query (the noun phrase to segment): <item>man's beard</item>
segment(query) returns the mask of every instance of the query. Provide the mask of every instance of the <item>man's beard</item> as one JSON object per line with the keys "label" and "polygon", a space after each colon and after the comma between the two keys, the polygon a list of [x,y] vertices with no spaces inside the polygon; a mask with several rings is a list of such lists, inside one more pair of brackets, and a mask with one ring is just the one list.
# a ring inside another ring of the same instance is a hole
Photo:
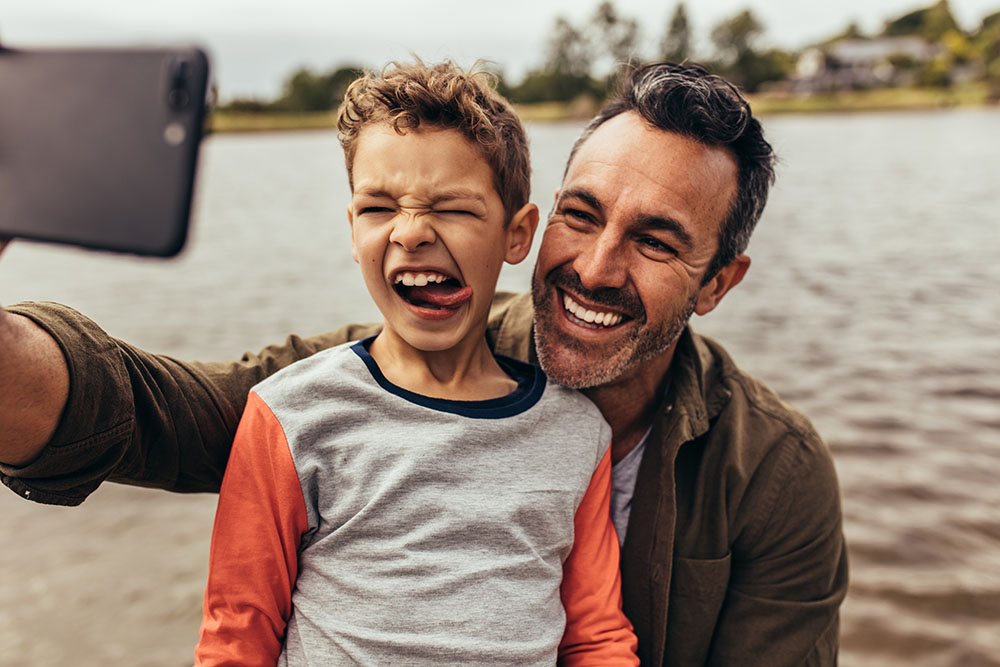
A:
{"label": "man's beard", "polygon": [[[696,306],[698,296],[697,291],[665,321],[650,325],[647,321],[645,308],[633,289],[603,288],[593,291],[584,288],[576,272],[565,265],[552,270],[546,277],[533,276],[532,294],[534,307],[534,339],[540,366],[554,382],[576,389],[595,387],[612,383],[628,371],[668,350],[676,341],[686,326]],[[552,298],[553,287],[561,288],[595,304],[607,306],[609,310],[627,315],[631,320],[624,325],[628,330],[624,336],[615,336],[612,350],[598,343],[585,343],[561,331],[555,324],[556,318],[566,316],[559,312],[561,300]]]}

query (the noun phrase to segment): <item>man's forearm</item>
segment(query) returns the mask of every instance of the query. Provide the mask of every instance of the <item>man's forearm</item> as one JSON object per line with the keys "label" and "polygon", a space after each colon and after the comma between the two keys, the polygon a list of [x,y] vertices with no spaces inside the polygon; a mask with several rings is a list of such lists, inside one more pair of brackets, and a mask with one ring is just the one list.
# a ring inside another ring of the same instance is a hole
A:
{"label": "man's forearm", "polygon": [[[43,503],[78,505],[106,479],[182,492],[218,491],[233,437],[250,388],[270,374],[321,349],[376,332],[372,327],[350,327],[307,339],[291,336],[284,342],[233,362],[215,363],[185,362],[145,351],[109,336],[95,323],[71,308],[51,303],[22,303],[9,306],[6,313],[13,325],[0,333],[0,345],[14,348],[19,354],[0,356],[0,363],[12,373],[0,368],[0,377],[13,388],[12,398],[20,396],[21,408],[10,402],[22,424],[35,423],[31,437],[18,436],[19,447],[5,460],[0,457],[0,481],[20,496]],[[61,360],[62,385],[45,385],[57,389],[44,407],[36,400],[28,406],[26,385],[45,378],[38,361],[25,357],[24,320],[39,331],[28,330],[32,336],[43,335],[41,351],[45,361]],[[14,422],[0,413],[0,431],[14,442],[6,427]],[[19,379],[29,367],[26,383]]]}
{"label": "man's forearm", "polygon": [[54,339],[29,319],[0,309],[0,462],[17,466],[27,464],[39,455],[55,430],[68,397],[69,375],[65,357]]}

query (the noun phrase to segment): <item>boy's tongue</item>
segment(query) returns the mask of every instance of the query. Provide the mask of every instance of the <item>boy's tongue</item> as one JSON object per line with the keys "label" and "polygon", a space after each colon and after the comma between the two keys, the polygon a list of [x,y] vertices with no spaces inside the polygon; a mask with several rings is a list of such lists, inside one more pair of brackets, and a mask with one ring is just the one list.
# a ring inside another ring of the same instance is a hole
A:
{"label": "boy's tongue", "polygon": [[424,286],[413,286],[408,288],[407,299],[417,305],[427,304],[436,307],[449,308],[456,307],[469,300],[474,292],[470,286],[460,287],[452,285],[430,283]]}

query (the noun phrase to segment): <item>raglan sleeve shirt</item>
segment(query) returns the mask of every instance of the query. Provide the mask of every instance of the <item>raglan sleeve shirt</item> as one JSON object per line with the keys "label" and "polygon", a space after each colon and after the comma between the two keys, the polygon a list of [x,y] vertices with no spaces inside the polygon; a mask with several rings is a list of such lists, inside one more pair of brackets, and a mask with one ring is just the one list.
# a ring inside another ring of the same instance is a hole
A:
{"label": "raglan sleeve shirt", "polygon": [[[260,396],[251,392],[239,427],[223,482],[213,531],[208,582],[205,596],[200,641],[196,650],[196,665],[204,667],[275,665],[281,651],[287,623],[292,611],[292,594],[298,572],[297,550],[309,528],[307,510],[292,456],[280,424]],[[618,541],[609,516],[611,452],[604,454],[576,511],[574,522],[574,544],[564,563],[561,596],[568,620],[559,650],[559,665],[637,665],[635,636],[621,609]]]}
{"label": "raglan sleeve shirt", "polygon": [[609,448],[600,461],[584,497],[577,509],[574,520],[574,544],[564,564],[561,596],[566,613],[566,628],[559,650],[559,665],[638,665],[637,642],[630,623],[622,611],[618,537],[610,518],[611,472],[611,453]]}
{"label": "raglan sleeve shirt", "polygon": [[195,652],[197,666],[274,666],[280,653],[292,604],[292,592],[298,572],[298,547],[307,528],[307,514],[301,488],[283,430],[265,403],[251,391],[235,440],[223,481],[213,530],[208,580],[204,602],[200,641]]}

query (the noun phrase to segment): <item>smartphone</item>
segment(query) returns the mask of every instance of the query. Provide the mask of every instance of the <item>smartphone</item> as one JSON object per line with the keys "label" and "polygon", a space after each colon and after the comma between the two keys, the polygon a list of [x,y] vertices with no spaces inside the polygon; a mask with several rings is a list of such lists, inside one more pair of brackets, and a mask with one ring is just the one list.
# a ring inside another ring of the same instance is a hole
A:
{"label": "smartphone", "polygon": [[132,48],[18,49],[0,48],[0,235],[143,255],[170,257],[181,251],[187,237],[198,153],[204,124],[209,68],[208,56],[199,48]]}

